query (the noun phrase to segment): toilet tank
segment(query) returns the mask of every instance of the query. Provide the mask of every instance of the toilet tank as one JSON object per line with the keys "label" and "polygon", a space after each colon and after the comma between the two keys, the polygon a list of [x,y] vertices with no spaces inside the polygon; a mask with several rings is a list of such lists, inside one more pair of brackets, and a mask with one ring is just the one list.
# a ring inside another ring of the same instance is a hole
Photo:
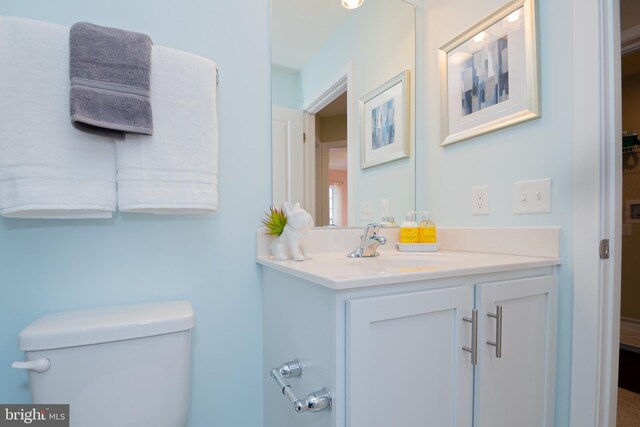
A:
{"label": "toilet tank", "polygon": [[63,312],[45,316],[33,322],[19,334],[19,348],[26,352],[26,360],[45,358],[50,361],[49,369],[41,373],[29,371],[30,390],[35,404],[70,404],[70,427],[184,427],[187,418],[189,402],[190,358],[190,334],[195,322],[191,303],[184,301],[107,307]]}

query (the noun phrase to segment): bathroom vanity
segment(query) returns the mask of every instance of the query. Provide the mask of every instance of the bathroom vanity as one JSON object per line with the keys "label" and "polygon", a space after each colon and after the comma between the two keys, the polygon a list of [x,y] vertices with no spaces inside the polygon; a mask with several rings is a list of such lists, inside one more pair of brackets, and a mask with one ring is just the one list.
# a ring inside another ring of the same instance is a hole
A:
{"label": "bathroom vanity", "polygon": [[[442,250],[432,253],[401,253],[396,250],[397,229],[383,230],[388,241],[377,257],[352,259],[346,258],[348,243],[357,244],[359,230],[317,230],[319,234],[312,237],[312,260],[301,262],[271,260],[259,235],[257,261],[262,264],[264,315],[264,406],[266,427],[320,426],[351,427],[415,426],[536,427],[553,425],[556,330],[556,307],[559,229],[546,228],[493,233],[488,240],[484,230],[439,230]],[[302,366],[302,375],[287,380],[296,395],[302,396],[326,387],[332,395],[332,408],[312,413],[296,413],[279,386],[269,375],[270,369],[297,358]],[[511,253],[494,253],[498,246]]]}

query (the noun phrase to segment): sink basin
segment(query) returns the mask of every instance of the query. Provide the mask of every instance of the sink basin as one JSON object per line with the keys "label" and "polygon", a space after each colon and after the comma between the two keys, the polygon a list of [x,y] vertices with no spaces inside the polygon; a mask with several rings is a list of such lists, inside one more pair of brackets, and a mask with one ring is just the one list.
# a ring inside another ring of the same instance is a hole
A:
{"label": "sink basin", "polygon": [[447,266],[464,262],[465,256],[435,253],[382,253],[381,256],[345,259],[344,265],[364,269],[393,270],[400,272],[421,271],[429,271],[443,268]]}
{"label": "sink basin", "polygon": [[352,264],[356,264],[358,260],[361,263],[371,263],[393,267],[418,266],[423,266],[440,265],[455,262],[460,262],[459,257],[445,256],[422,255],[410,254],[384,254],[376,257],[372,257],[354,258],[349,260]]}

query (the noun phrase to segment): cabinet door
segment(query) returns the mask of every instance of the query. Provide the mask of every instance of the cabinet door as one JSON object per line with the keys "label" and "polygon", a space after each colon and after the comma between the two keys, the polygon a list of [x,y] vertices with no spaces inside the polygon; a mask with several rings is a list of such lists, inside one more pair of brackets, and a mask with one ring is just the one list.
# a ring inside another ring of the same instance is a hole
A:
{"label": "cabinet door", "polygon": [[[554,275],[482,284],[476,287],[476,303],[479,308],[479,358],[475,373],[474,426],[479,427],[551,427],[553,423],[553,411],[556,333],[556,279]],[[498,305],[502,307],[502,342],[501,357],[497,358],[496,347],[486,341],[497,342],[497,319],[487,314],[496,314]]]}
{"label": "cabinet door", "polygon": [[351,300],[347,301],[347,427],[448,427],[470,427],[472,422],[473,369],[467,353],[461,350],[462,346],[469,346],[471,341],[471,326],[462,319],[472,314],[474,294],[470,286]]}

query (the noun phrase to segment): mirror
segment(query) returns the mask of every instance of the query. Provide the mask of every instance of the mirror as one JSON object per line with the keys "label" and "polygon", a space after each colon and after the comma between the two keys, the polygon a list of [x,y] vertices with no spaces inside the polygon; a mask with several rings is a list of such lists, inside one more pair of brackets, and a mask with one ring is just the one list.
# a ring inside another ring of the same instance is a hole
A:
{"label": "mirror", "polygon": [[[397,224],[403,221],[407,211],[415,210],[415,31],[416,7],[412,0],[365,0],[361,7],[351,10],[343,9],[340,0],[271,0],[272,116],[273,206],[280,206],[283,201],[299,202],[313,216],[316,226],[355,226],[382,221],[384,217],[394,217]],[[408,70],[409,108],[402,113],[408,117],[409,156],[366,168],[361,167],[363,128],[360,113],[360,100],[380,88],[404,70]]]}

